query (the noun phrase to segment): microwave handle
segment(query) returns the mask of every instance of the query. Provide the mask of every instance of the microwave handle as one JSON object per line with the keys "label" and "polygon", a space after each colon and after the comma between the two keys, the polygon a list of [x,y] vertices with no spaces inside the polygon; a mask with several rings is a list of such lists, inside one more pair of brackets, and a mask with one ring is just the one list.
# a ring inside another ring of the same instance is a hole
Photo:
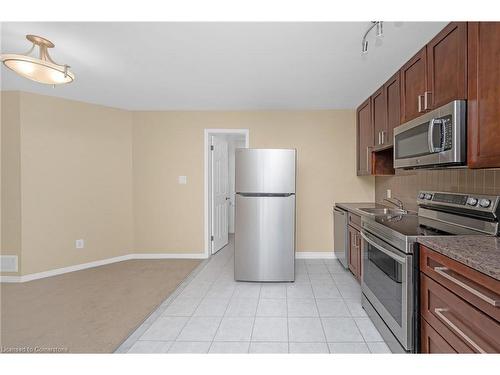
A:
{"label": "microwave handle", "polygon": [[[442,120],[433,118],[429,123],[428,132],[428,142],[429,152],[432,153],[440,152],[444,150],[443,144],[439,147],[434,147],[433,131],[436,123],[442,123]],[[447,134],[442,134],[442,139],[444,139],[446,135]],[[443,126],[443,131],[445,131]]]}

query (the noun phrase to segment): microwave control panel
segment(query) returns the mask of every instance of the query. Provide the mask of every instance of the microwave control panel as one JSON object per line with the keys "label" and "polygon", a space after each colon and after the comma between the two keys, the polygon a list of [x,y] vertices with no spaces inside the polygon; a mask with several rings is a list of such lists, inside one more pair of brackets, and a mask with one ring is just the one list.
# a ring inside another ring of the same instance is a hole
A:
{"label": "microwave control panel", "polygon": [[453,116],[449,115],[440,118],[443,128],[443,148],[444,150],[448,150],[452,148],[453,133],[452,126],[452,117]]}

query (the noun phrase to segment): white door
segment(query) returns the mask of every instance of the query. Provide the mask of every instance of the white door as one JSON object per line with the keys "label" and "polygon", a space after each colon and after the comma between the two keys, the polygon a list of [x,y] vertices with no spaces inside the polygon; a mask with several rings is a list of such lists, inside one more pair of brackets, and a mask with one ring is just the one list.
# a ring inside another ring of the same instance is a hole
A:
{"label": "white door", "polygon": [[228,207],[229,197],[228,168],[228,143],[223,137],[217,136],[212,136],[211,142],[212,148],[212,184],[211,188],[212,194],[212,221],[212,255],[228,244]]}

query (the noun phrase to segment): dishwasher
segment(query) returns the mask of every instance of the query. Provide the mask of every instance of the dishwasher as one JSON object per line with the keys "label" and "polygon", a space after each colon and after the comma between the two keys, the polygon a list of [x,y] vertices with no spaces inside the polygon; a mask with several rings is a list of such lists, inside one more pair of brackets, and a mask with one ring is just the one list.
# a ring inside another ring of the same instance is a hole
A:
{"label": "dishwasher", "polygon": [[344,268],[348,269],[349,249],[348,242],[348,224],[347,211],[343,210],[338,207],[334,207],[333,211],[334,215],[334,253],[336,257],[343,266]]}

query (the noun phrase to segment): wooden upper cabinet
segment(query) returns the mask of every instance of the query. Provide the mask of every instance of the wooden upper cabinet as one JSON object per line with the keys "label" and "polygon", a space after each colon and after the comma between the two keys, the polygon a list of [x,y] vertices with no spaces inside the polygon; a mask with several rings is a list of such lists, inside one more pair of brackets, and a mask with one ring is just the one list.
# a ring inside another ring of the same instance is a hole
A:
{"label": "wooden upper cabinet", "polygon": [[357,110],[357,175],[368,175],[371,173],[370,168],[370,154],[367,147],[373,147],[373,129],[371,107],[371,100],[369,98],[359,106]]}
{"label": "wooden upper cabinet", "polygon": [[424,93],[424,110],[432,110],[455,100],[467,98],[467,22],[452,22],[445,27],[442,31],[427,44],[427,89]]}
{"label": "wooden upper cabinet", "polygon": [[468,126],[468,166],[474,168],[481,168],[500,167],[500,32],[500,22],[469,22],[468,27]]}
{"label": "wooden upper cabinet", "polygon": [[427,86],[426,81],[427,58],[426,47],[424,47],[403,66],[400,71],[401,87],[401,124],[421,115],[424,111],[424,95]]}
{"label": "wooden upper cabinet", "polygon": [[386,130],[387,134],[384,139],[386,145],[393,145],[393,132],[394,128],[400,125],[400,115],[401,113],[400,108],[401,104],[400,93],[400,76],[398,72],[390,78],[384,85],[383,88],[385,95],[386,117]]}
{"label": "wooden upper cabinet", "polygon": [[374,137],[373,139],[373,143],[375,147],[379,146],[384,145],[384,137],[387,137],[386,109],[385,91],[382,87],[373,94],[371,98],[372,102],[372,110],[373,132]]}

